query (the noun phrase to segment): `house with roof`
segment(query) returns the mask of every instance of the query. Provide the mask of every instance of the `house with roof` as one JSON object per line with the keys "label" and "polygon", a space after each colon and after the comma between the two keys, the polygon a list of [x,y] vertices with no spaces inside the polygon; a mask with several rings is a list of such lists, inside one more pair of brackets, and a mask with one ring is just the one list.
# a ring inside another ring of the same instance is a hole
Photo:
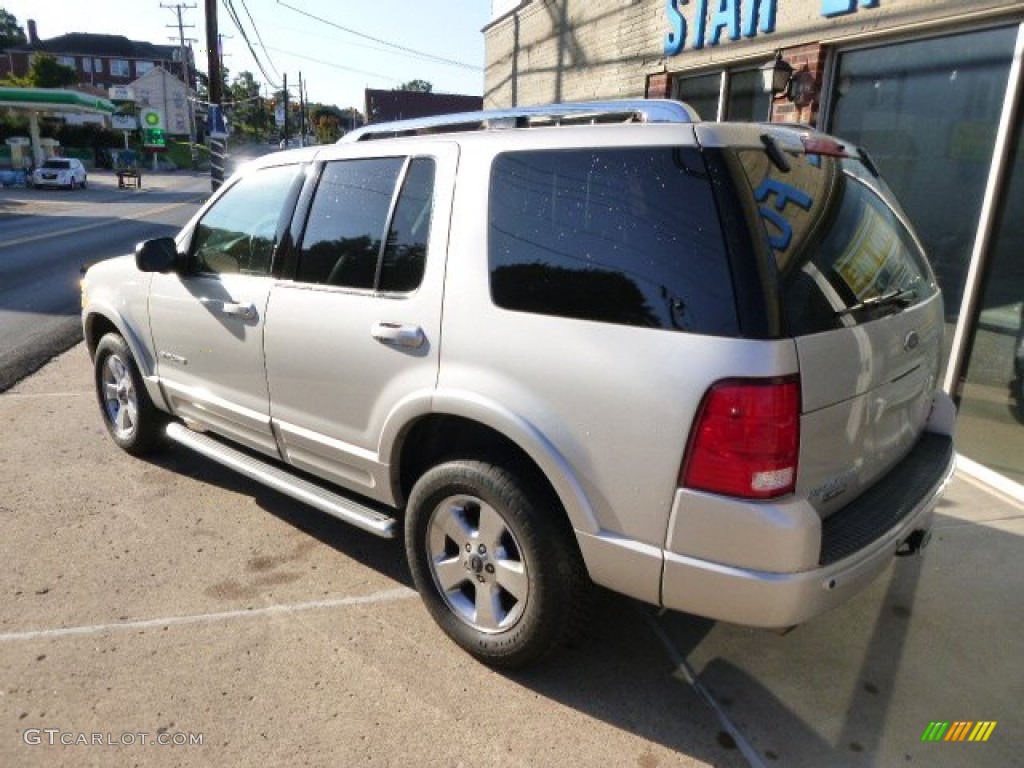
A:
{"label": "house with roof", "polygon": [[[158,66],[187,82],[187,78],[180,47],[132,40],[120,35],[85,33],[70,33],[44,40],[39,38],[35,21],[30,19],[26,23],[28,40],[27,44],[9,47],[0,54],[0,77],[12,76],[25,77],[35,53],[49,53],[60,63],[77,72],[79,84],[106,92],[113,86],[130,84]],[[194,71],[191,50],[185,49],[190,71]]]}
{"label": "house with roof", "polygon": [[150,70],[130,85],[138,108],[150,107],[161,110],[164,117],[165,129],[168,135],[189,135],[189,115],[188,100],[190,96],[189,89],[183,81],[161,67],[157,67]]}

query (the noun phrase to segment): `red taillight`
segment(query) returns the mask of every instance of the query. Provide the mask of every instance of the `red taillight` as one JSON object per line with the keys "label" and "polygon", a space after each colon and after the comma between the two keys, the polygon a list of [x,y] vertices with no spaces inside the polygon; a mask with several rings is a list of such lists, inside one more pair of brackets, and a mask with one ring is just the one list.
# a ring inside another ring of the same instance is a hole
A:
{"label": "red taillight", "polygon": [[714,384],[704,397],[680,474],[681,484],[688,488],[744,498],[770,498],[792,492],[795,486],[799,448],[799,419],[800,401],[799,380],[794,378],[758,380],[726,380]]}

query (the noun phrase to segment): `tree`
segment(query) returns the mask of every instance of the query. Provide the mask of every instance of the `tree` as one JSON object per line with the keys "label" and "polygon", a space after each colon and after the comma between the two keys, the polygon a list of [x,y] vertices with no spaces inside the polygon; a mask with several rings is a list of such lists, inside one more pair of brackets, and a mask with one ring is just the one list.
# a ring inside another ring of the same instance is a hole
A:
{"label": "tree", "polygon": [[431,93],[433,89],[432,83],[421,79],[414,79],[401,84],[392,90],[401,91],[408,91],[426,93]]}
{"label": "tree", "polygon": [[225,93],[225,99],[231,103],[229,118],[234,129],[241,134],[257,138],[265,138],[270,128],[270,118],[265,102],[260,96],[260,85],[254,78],[251,72],[241,71],[235,78]]}
{"label": "tree", "polygon": [[3,8],[0,8],[0,51],[13,46],[24,45],[27,41],[26,35],[20,25],[18,25],[16,17]]}
{"label": "tree", "polygon": [[60,88],[73,85],[77,82],[78,78],[76,71],[71,68],[57,62],[56,58],[50,54],[37,52],[33,54],[27,75],[23,79],[27,86],[45,88]]}

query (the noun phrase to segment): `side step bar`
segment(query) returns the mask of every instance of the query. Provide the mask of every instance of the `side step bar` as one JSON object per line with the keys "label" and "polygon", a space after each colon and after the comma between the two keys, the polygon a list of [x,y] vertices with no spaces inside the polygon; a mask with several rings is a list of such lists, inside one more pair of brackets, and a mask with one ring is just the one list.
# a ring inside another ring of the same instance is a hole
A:
{"label": "side step bar", "polygon": [[207,436],[193,431],[179,423],[173,422],[166,427],[166,434],[170,439],[199,453],[258,482],[372,534],[385,538],[394,538],[396,534],[396,520],[378,511],[353,500],[332,492],[296,476],[283,469],[243,453]]}

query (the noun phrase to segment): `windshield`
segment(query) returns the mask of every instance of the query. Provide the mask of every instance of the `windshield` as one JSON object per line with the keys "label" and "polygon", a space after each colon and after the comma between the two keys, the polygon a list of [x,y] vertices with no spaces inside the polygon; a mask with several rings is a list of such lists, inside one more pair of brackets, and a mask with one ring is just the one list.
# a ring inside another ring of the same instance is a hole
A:
{"label": "windshield", "polygon": [[938,292],[932,272],[896,201],[882,180],[871,174],[859,159],[812,154],[788,155],[789,171],[780,170],[761,149],[739,152],[764,228],[764,234],[775,259],[779,277],[782,309],[787,331],[793,335],[815,333],[856,324],[925,300]]}
{"label": "windshield", "polygon": [[58,160],[52,159],[44,162],[41,168],[52,169],[66,170],[70,169],[70,162],[67,160]]}

